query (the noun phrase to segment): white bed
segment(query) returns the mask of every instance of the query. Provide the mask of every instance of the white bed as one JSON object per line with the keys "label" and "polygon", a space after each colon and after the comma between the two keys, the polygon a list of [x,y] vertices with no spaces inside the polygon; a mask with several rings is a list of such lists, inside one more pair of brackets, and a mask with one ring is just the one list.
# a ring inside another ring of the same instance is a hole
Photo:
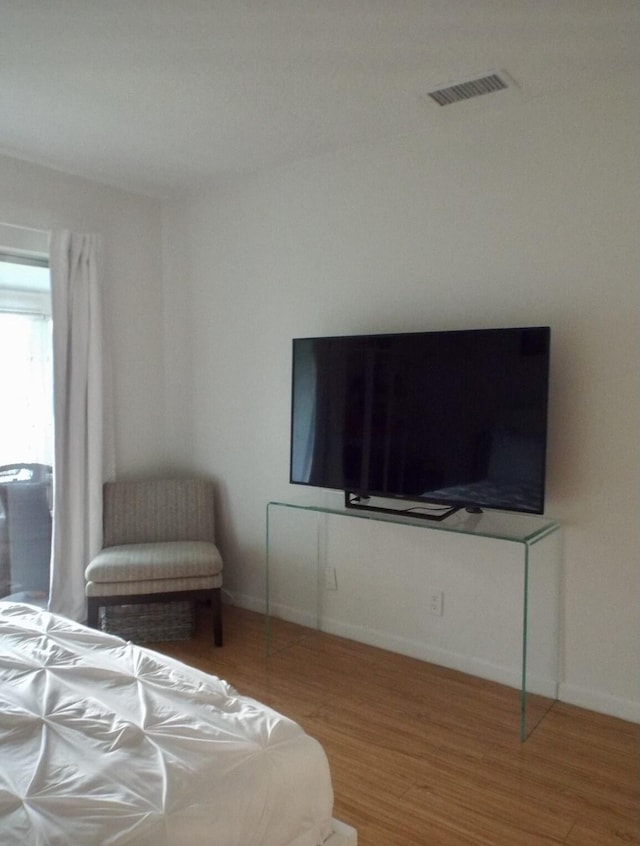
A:
{"label": "white bed", "polygon": [[294,722],[250,698],[239,695],[229,684],[153,652],[25,604],[0,601],[0,843],[45,846],[118,846],[122,844],[198,846],[311,846],[356,843],[355,831],[332,820],[333,795],[328,764],[323,748]]}

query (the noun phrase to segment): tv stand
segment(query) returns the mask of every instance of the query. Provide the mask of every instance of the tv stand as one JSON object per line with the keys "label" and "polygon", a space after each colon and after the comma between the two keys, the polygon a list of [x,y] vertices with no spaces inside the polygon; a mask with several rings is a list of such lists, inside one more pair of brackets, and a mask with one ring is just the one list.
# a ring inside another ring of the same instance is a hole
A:
{"label": "tv stand", "polygon": [[[417,510],[422,507],[428,508],[428,504],[421,506],[418,505],[407,508],[394,508],[369,504],[369,497],[365,497],[351,492],[345,491],[345,508],[380,514],[387,514],[399,516],[407,516],[413,518],[437,522],[442,522],[448,517],[460,510],[463,506],[433,506],[436,508],[441,508],[442,510],[431,512]],[[479,513],[479,509],[471,513]]]}
{"label": "tv stand", "polygon": [[[267,651],[271,653],[295,642],[288,640],[286,623],[283,640],[275,631],[273,617],[299,624],[293,628],[305,634],[292,634],[298,639],[323,629],[322,593],[321,586],[326,575],[324,541],[337,519],[363,519],[400,526],[414,526],[426,531],[425,545],[428,549],[429,530],[451,539],[460,535],[477,539],[476,552],[481,557],[486,543],[497,542],[511,546],[512,552],[505,550],[512,559],[520,596],[520,619],[504,636],[521,644],[519,665],[515,673],[519,676],[520,700],[520,739],[524,742],[557,699],[558,679],[559,620],[561,549],[561,527],[557,521],[542,516],[483,510],[479,513],[461,508],[447,520],[431,521],[417,517],[413,512],[381,511],[357,502],[344,507],[296,502],[270,501],[266,508],[266,619]],[[301,537],[305,552],[300,555],[296,544]],[[325,590],[337,590],[337,581],[333,587],[325,586]],[[295,593],[295,604],[287,600]]]}

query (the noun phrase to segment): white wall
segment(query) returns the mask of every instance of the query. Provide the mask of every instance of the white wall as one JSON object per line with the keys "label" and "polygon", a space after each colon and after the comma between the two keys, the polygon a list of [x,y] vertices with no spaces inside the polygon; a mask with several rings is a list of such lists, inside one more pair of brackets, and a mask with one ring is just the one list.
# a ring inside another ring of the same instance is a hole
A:
{"label": "white wall", "polygon": [[165,433],[164,334],[163,313],[164,305],[161,269],[162,229],[162,208],[159,202],[120,191],[11,158],[0,156],[0,223],[45,230],[57,228],[100,233],[104,240],[105,321],[113,351],[117,472],[133,475],[162,466],[166,459]]}
{"label": "white wall", "polygon": [[[264,596],[265,504],[270,499],[300,495],[288,485],[290,338],[301,335],[547,323],[552,325],[552,382],[548,512],[564,522],[565,562],[562,584],[562,698],[632,719],[640,719],[638,684],[638,359],[638,93],[633,80],[615,79],[593,92],[571,91],[504,110],[458,112],[422,134],[301,163],[250,179],[232,189],[176,199],[168,205],[9,158],[0,156],[0,222],[46,230],[55,227],[100,232],[105,240],[105,314],[113,340],[118,473],[134,475],[161,468],[191,468],[210,472],[218,479],[220,538],[227,564],[226,584],[242,601],[259,605]],[[343,531],[331,537],[331,561],[345,590],[364,559],[373,576],[356,609],[344,594],[327,598],[338,627],[358,626],[358,636],[407,651],[458,649],[462,666],[469,657],[469,632],[452,632],[452,618],[420,621],[426,590],[445,587],[448,607],[464,600],[466,586],[441,570],[443,553],[426,550],[422,535],[362,534]],[[389,601],[406,625],[394,625],[393,615],[357,617],[363,607],[377,609]],[[403,568],[402,588],[389,595],[389,567]],[[493,650],[488,632],[482,646]],[[392,548],[402,560],[389,562]]]}
{"label": "white wall", "polygon": [[[264,508],[269,499],[295,496],[299,491],[288,486],[289,378],[291,337],[320,334],[539,324],[552,326],[552,372],[547,513],[563,520],[565,553],[562,583],[562,699],[634,719],[640,718],[638,628],[638,315],[638,90],[634,79],[612,79],[594,91],[574,90],[501,109],[490,107],[440,120],[421,134],[300,163],[251,179],[224,191],[204,191],[169,208],[169,215],[186,223],[182,239],[168,241],[167,255],[190,259],[193,303],[193,419],[184,436],[193,444],[192,463],[217,476],[220,490],[220,537],[227,564],[226,584],[247,602],[264,597]],[[395,566],[371,546],[366,554],[373,573]]]}

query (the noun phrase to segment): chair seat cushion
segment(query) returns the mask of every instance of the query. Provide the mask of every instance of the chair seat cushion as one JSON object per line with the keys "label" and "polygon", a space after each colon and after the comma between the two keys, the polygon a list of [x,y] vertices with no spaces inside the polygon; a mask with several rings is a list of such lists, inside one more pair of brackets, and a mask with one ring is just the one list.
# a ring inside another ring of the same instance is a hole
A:
{"label": "chair seat cushion", "polygon": [[86,569],[85,576],[87,580],[95,583],[146,582],[167,579],[189,579],[197,577],[210,577],[220,575],[223,566],[220,554],[215,544],[204,541],[168,541],[170,542],[140,543],[107,547],[95,556]]}
{"label": "chair seat cushion", "polygon": [[222,573],[216,576],[143,580],[136,581],[104,582],[98,582],[88,581],[85,588],[86,596],[91,598],[110,597],[130,597],[135,595],[172,594],[177,594],[182,592],[207,591],[222,587]]}

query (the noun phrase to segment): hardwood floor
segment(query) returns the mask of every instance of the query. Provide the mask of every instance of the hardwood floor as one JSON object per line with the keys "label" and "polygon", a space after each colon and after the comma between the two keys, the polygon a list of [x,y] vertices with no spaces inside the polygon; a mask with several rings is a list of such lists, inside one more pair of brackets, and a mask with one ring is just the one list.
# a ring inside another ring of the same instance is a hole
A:
{"label": "hardwood floor", "polygon": [[151,646],[229,681],[234,687],[295,719],[324,746],[331,766],[335,795],[334,815],[359,829],[359,846],[549,846],[619,846],[639,843],[638,726],[557,702],[525,744],[519,742],[518,692],[504,686],[329,635],[315,633],[291,646],[291,636],[306,631],[280,623],[273,641],[278,650],[266,655],[264,617],[225,605],[225,647],[213,649],[207,612],[202,610],[196,637],[190,641],[158,644]]}

